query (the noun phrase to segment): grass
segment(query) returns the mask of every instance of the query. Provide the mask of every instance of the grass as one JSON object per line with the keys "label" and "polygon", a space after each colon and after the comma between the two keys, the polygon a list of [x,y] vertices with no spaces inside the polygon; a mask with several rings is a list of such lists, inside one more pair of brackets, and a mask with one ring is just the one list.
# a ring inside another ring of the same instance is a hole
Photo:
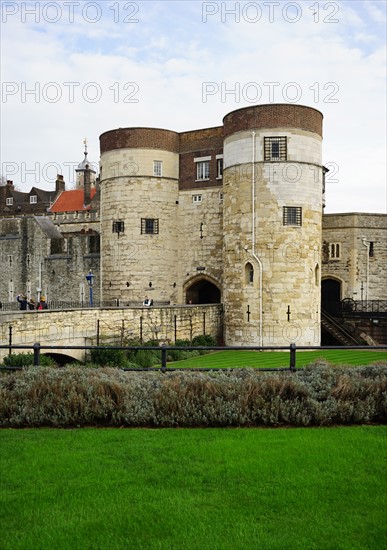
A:
{"label": "grass", "polygon": [[220,550],[270,549],[341,550],[385,549],[386,534],[385,512],[387,503],[386,449],[387,428],[383,426],[305,429],[161,429],[157,430],[105,429],[57,430],[51,429],[1,430],[1,550],[69,549]]}
{"label": "grass", "polygon": [[[182,368],[191,368],[195,367],[202,368],[266,368],[289,367],[289,352],[277,352],[267,351],[263,352],[249,351],[231,351],[216,352],[190,359],[169,363],[168,366]],[[316,351],[298,351],[296,354],[296,363],[298,367],[305,366],[318,359],[324,359],[332,364],[363,365],[378,361],[387,361],[387,352],[383,351],[353,350],[318,350]]]}

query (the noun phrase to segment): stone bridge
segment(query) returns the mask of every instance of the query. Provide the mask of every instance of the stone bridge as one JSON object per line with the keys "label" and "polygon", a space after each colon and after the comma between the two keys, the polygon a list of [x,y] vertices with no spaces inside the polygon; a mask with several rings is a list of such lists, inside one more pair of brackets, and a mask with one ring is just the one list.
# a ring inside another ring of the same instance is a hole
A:
{"label": "stone bridge", "polygon": [[[105,345],[124,345],[134,339],[144,342],[155,339],[172,345],[177,339],[190,339],[201,334],[210,334],[218,340],[222,338],[222,304],[194,305],[151,307],[90,308],[57,310],[0,312],[0,341],[2,345],[19,345],[32,346],[37,341],[43,346],[52,346],[52,349],[43,349],[42,353],[53,355],[60,355],[79,360],[84,360],[86,356],[85,350],[70,349],[73,346]],[[0,360],[9,353],[8,348],[0,349]],[[24,350],[13,350],[12,353],[32,352],[32,348]],[[65,351],[60,346],[70,346]]]}

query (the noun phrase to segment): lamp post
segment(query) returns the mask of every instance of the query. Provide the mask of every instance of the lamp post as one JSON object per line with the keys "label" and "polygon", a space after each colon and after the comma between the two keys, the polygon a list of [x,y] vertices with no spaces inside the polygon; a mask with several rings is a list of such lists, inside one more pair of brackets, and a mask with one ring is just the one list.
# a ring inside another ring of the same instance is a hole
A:
{"label": "lamp post", "polygon": [[86,275],[86,278],[89,285],[90,297],[89,299],[90,303],[90,307],[94,306],[93,305],[93,294],[92,292],[93,280],[95,276],[90,269],[88,275]]}

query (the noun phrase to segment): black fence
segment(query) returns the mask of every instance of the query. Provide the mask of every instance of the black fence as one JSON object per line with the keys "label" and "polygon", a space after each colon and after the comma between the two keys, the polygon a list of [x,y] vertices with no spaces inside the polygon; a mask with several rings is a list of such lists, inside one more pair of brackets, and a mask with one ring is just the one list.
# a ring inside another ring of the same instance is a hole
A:
{"label": "black fence", "polygon": [[[184,346],[180,347],[163,345],[159,346],[49,346],[36,343],[32,345],[0,345],[0,349],[8,349],[10,355],[13,350],[31,350],[34,355],[34,366],[40,366],[40,356],[42,350],[61,350],[124,350],[129,351],[148,350],[155,350],[161,352],[161,367],[145,367],[121,368],[121,370],[128,371],[159,371],[163,372],[181,370],[213,371],[222,370],[230,370],[230,367],[218,368],[211,367],[205,368],[198,367],[188,368],[175,367],[167,366],[167,352],[172,350],[193,351],[229,351],[233,350],[240,351],[289,351],[289,367],[260,368],[261,371],[296,371],[296,355],[297,351],[308,350],[387,350],[387,345],[373,346],[362,345],[346,346],[296,346],[295,342],[287,346],[211,346],[206,347],[202,346]],[[0,367],[0,370],[19,370],[23,367],[11,366]]]}
{"label": "black fence", "polygon": [[384,317],[387,316],[387,300],[354,300],[350,298],[346,298],[340,301],[325,301],[321,307],[331,315],[336,316],[343,316],[347,315],[352,316],[367,316],[372,314]]}

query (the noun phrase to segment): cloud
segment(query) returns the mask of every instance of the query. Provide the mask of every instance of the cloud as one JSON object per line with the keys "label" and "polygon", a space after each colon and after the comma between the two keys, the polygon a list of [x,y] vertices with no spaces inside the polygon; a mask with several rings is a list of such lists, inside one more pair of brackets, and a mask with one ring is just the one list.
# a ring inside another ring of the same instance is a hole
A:
{"label": "cloud", "polygon": [[[296,23],[288,21],[298,13],[284,11],[285,1],[276,9],[272,23],[263,1],[254,3],[263,10],[260,19],[253,23],[254,12],[251,7],[247,20],[243,13],[244,3],[207,3],[208,8],[219,9],[204,22],[204,3],[198,2],[101,2],[101,21],[90,23],[82,12],[85,2],[74,8],[74,22],[69,22],[65,15],[56,23],[42,19],[37,24],[30,15],[23,22],[20,13],[8,18],[2,29],[1,45],[3,88],[1,108],[1,165],[8,168],[7,176],[25,190],[37,184],[44,188],[52,188],[58,165],[68,181],[75,181],[70,167],[83,159],[83,138],[88,136],[90,160],[99,161],[99,134],[116,127],[137,126],[163,127],[179,131],[220,125],[225,113],[249,105],[254,98],[260,103],[292,101],[301,92],[296,102],[317,108],[324,113],[324,159],[340,165],[339,182],[327,189],[327,210],[334,211],[364,210],[377,212],[385,209],[385,169],[382,162],[385,143],[385,37],[380,25],[381,8],[374,2],[335,2],[327,4],[299,1],[301,16]],[[204,82],[212,82],[216,93],[203,97]],[[240,10],[238,23],[235,15],[226,13],[233,7]],[[364,179],[372,192],[364,192]],[[63,95],[53,102],[57,90]],[[89,19],[95,17],[90,7]]]}

